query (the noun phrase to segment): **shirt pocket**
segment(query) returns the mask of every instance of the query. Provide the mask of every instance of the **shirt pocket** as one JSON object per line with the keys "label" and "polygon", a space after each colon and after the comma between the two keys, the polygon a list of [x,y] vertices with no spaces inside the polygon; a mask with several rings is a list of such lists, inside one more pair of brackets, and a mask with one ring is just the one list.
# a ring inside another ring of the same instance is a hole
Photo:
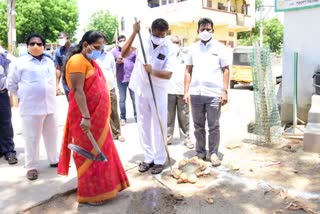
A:
{"label": "shirt pocket", "polygon": [[156,70],[162,70],[166,59],[161,59],[155,58],[154,61],[153,68]]}
{"label": "shirt pocket", "polygon": [[208,66],[214,70],[216,70],[216,69],[221,67],[220,64],[220,58],[218,54],[214,52],[208,52],[210,53],[206,54],[205,58],[206,60],[206,64],[207,62]]}

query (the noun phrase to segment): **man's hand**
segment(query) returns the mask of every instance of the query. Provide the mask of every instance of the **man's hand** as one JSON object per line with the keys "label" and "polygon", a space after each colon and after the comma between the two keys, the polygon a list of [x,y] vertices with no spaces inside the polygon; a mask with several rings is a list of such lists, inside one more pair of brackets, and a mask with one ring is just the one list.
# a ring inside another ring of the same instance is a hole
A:
{"label": "man's hand", "polygon": [[190,96],[189,93],[185,93],[183,99],[187,105],[188,103],[189,105],[190,100]]}
{"label": "man's hand", "polygon": [[139,33],[140,29],[140,21],[138,21],[134,23],[133,26],[133,30],[135,33]]}
{"label": "man's hand", "polygon": [[220,102],[223,107],[226,103],[227,105],[228,99],[228,95],[227,91],[223,91],[221,97],[220,98]]}
{"label": "man's hand", "polygon": [[153,74],[152,73],[152,68],[151,64],[145,64],[144,67],[147,73]]}

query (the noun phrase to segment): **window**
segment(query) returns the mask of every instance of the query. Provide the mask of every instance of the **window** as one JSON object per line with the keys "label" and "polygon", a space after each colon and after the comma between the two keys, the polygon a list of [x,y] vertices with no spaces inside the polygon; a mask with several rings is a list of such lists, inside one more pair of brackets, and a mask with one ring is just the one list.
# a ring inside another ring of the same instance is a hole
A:
{"label": "window", "polygon": [[233,65],[239,65],[246,66],[250,66],[250,62],[249,55],[248,53],[234,53],[233,56]]}
{"label": "window", "polygon": [[169,4],[175,3],[174,2],[174,0],[169,0]]}
{"label": "window", "polygon": [[212,8],[212,0],[207,0],[207,6],[208,8]]}
{"label": "window", "polygon": [[160,4],[160,0],[148,0],[148,5],[150,8],[159,7]]}
{"label": "window", "polygon": [[177,2],[182,2],[187,0],[177,0]]}
{"label": "window", "polygon": [[228,44],[232,49],[234,46],[234,41],[229,41]]}
{"label": "window", "polygon": [[166,5],[167,4],[167,0],[161,0],[161,5]]}
{"label": "window", "polygon": [[229,33],[229,37],[234,37],[234,32],[229,32],[228,35]]}

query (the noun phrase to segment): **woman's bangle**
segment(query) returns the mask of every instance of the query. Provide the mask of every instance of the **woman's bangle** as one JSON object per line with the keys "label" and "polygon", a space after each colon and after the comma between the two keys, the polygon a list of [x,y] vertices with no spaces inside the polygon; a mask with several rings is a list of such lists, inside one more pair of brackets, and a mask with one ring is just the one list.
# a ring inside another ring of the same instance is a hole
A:
{"label": "woman's bangle", "polygon": [[90,117],[86,117],[82,116],[82,118],[87,120],[91,120],[91,118]]}

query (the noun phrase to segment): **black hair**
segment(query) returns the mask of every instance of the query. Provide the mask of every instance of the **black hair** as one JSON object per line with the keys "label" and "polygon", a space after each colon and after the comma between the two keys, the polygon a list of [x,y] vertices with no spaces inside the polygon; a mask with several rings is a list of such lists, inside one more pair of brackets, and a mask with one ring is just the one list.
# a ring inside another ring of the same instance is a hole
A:
{"label": "black hair", "polygon": [[37,37],[35,38],[40,38],[41,42],[42,42],[44,47],[45,47],[46,43],[45,39],[41,34],[35,33],[31,33],[33,34],[28,35],[26,39],[26,45],[28,46],[31,39]]}
{"label": "black hair", "polygon": [[151,28],[152,31],[159,30],[160,32],[167,31],[169,29],[169,25],[167,21],[161,18],[157,18],[159,19],[155,19],[152,23]]}
{"label": "black hair", "polygon": [[101,38],[105,39],[105,35],[102,33],[97,31],[89,30],[91,31],[87,31],[83,36],[81,40],[76,46],[72,47],[69,49],[67,54],[66,59],[62,67],[61,73],[62,73],[63,78],[65,81],[65,72],[66,65],[69,59],[74,55],[82,52],[82,46],[84,42],[86,42],[90,45],[94,43],[100,39]]}
{"label": "black hair", "polygon": [[212,20],[209,18],[201,18],[198,22],[198,29],[199,29],[201,24],[202,25],[210,24],[213,29],[213,25],[214,25]]}
{"label": "black hair", "polygon": [[126,37],[123,35],[119,35],[117,39],[118,42],[120,39],[125,39],[126,41]]}
{"label": "black hair", "polygon": [[64,32],[59,32],[58,37],[62,36],[65,37],[69,38],[69,37],[68,33]]}

